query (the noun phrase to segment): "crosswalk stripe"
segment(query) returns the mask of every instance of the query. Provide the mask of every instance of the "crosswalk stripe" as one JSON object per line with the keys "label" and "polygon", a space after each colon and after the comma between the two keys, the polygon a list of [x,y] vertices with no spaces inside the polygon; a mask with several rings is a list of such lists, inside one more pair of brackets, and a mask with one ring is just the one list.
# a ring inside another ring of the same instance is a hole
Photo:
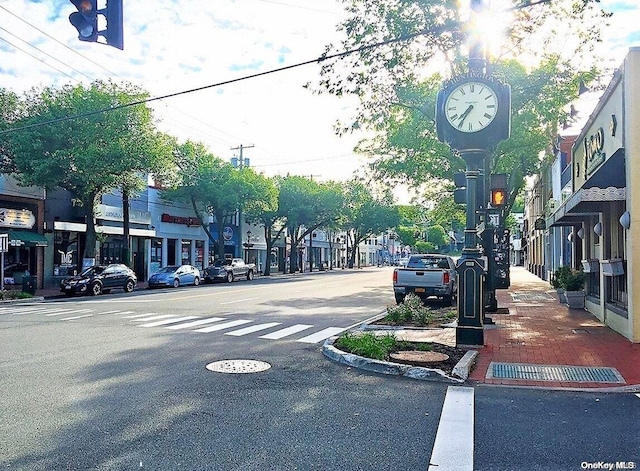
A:
{"label": "crosswalk stripe", "polygon": [[225,329],[241,325],[252,322],[251,320],[234,320],[236,321],[231,321],[213,326],[195,330],[195,332],[201,332],[206,333]]}
{"label": "crosswalk stripe", "polygon": [[187,316],[183,317],[170,319],[167,319],[154,322],[140,325],[139,327],[155,327],[170,324],[199,318],[197,317],[199,316]]}
{"label": "crosswalk stripe", "polygon": [[296,325],[275,331],[265,335],[258,337],[265,339],[271,339],[275,340],[280,339],[307,329],[313,327],[312,325],[296,324]]}
{"label": "crosswalk stripe", "polygon": [[443,471],[447,470],[466,471],[473,471],[474,439],[474,389],[470,387],[450,386],[447,390],[443,406],[429,465],[429,471]]}
{"label": "crosswalk stripe", "polygon": [[101,315],[112,314],[125,314],[132,313],[132,311],[126,311],[124,312],[120,310],[114,310],[110,311],[107,311],[98,313]]}
{"label": "crosswalk stripe", "polygon": [[205,324],[219,321],[227,319],[225,318],[217,317],[209,318],[177,325],[165,327],[167,329],[176,330],[180,329],[184,329],[199,326]]}
{"label": "crosswalk stripe", "polygon": [[158,313],[147,313],[145,314],[141,314],[130,316],[125,316],[122,318],[129,319],[133,319],[145,317],[152,316],[154,316]]}
{"label": "crosswalk stripe", "polygon": [[63,318],[59,320],[64,321],[79,319],[82,318],[91,317],[94,315],[92,314],[85,314],[87,315],[73,316],[75,317]]}
{"label": "crosswalk stripe", "polygon": [[164,315],[156,315],[149,317],[133,319],[130,320],[130,322],[143,322],[161,319],[171,318],[175,318],[176,316],[171,314],[168,314]]}
{"label": "crosswalk stripe", "polygon": [[40,313],[45,312],[49,309],[48,308],[40,307],[20,307],[22,308],[11,310],[7,310],[8,313],[18,315],[23,314]]}
{"label": "crosswalk stripe", "polygon": [[297,342],[310,343],[316,343],[346,330],[345,328],[329,327],[310,335],[297,340]]}
{"label": "crosswalk stripe", "polygon": [[63,310],[59,312],[55,312],[47,314],[45,315],[48,317],[57,316],[75,313],[93,312],[95,310],[91,309],[81,309],[77,310],[71,309],[67,309],[69,310]]}
{"label": "crosswalk stripe", "polygon": [[241,336],[267,329],[282,324],[278,322],[272,322],[268,323],[260,324],[252,326],[226,333],[225,335],[237,336]]}

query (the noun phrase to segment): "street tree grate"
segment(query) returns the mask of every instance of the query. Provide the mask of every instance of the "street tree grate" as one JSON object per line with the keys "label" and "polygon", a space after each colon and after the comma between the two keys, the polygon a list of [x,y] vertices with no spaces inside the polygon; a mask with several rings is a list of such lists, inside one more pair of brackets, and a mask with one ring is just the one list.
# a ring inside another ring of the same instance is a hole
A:
{"label": "street tree grate", "polygon": [[502,363],[492,362],[489,367],[486,377],[488,379],[508,379],[538,381],[577,382],[618,383],[625,383],[625,380],[615,368],[607,367],[594,367],[551,365],[542,365],[511,363]]}
{"label": "street tree grate", "polygon": [[510,293],[514,302],[531,302],[552,301],[556,301],[555,297],[546,292],[540,291],[525,291],[521,292],[512,292]]}
{"label": "street tree grate", "polygon": [[238,374],[245,373],[254,373],[267,370],[272,367],[270,364],[265,362],[254,360],[239,359],[237,360],[223,360],[207,364],[206,369],[214,372]]}

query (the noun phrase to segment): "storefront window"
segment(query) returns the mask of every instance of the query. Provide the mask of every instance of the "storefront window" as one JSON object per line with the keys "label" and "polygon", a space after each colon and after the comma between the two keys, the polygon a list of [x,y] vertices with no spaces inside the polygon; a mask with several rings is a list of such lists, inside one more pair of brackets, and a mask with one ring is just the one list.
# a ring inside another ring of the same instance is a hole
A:
{"label": "storefront window", "polygon": [[204,268],[203,264],[204,256],[204,241],[202,240],[197,240],[196,243],[196,255],[195,266],[200,269]]}
{"label": "storefront window", "polygon": [[189,240],[184,240],[183,238],[182,242],[181,253],[181,263],[184,264],[190,264],[191,262],[191,241]]}
{"label": "storefront window", "polygon": [[56,231],[54,235],[54,276],[71,276],[77,274],[78,260],[79,260],[78,233],[67,231]]}

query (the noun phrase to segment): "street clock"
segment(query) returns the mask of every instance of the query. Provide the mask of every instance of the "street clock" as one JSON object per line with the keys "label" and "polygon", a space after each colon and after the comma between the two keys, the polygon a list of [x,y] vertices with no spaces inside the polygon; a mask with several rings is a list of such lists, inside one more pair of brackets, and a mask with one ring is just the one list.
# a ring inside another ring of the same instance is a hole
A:
{"label": "street clock", "polygon": [[436,105],[436,128],[439,139],[458,151],[479,150],[488,150],[494,147],[499,142],[508,138],[510,134],[511,94],[509,85],[504,84],[489,76],[468,74],[451,79],[438,93]]}

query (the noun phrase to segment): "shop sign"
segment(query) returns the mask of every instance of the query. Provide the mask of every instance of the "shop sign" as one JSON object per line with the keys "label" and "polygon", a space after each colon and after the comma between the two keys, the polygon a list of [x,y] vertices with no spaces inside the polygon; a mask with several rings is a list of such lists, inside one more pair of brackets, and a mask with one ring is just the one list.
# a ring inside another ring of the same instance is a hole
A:
{"label": "shop sign", "polygon": [[35,224],[35,215],[29,210],[24,209],[20,210],[3,208],[0,208],[0,227],[23,228],[32,229]]}
{"label": "shop sign", "polygon": [[231,227],[227,226],[223,228],[223,237],[225,241],[230,241],[233,237],[233,230]]}
{"label": "shop sign", "polygon": [[165,213],[161,214],[161,222],[177,224],[181,224],[189,226],[200,226],[199,220],[195,217],[191,217],[175,216]]}
{"label": "shop sign", "polygon": [[604,151],[604,130],[601,126],[594,134],[584,138],[583,144],[586,162],[586,175],[590,174],[605,161],[606,155]]}
{"label": "shop sign", "polygon": [[[98,219],[122,222],[124,219],[123,211],[121,207],[107,205],[101,204],[96,205],[96,218]],[[151,215],[149,212],[136,210],[130,210],[129,215],[129,220],[131,223],[144,224],[151,224]]]}
{"label": "shop sign", "polygon": [[539,218],[535,220],[534,225],[534,229],[537,230],[546,230],[546,222],[544,218]]}

